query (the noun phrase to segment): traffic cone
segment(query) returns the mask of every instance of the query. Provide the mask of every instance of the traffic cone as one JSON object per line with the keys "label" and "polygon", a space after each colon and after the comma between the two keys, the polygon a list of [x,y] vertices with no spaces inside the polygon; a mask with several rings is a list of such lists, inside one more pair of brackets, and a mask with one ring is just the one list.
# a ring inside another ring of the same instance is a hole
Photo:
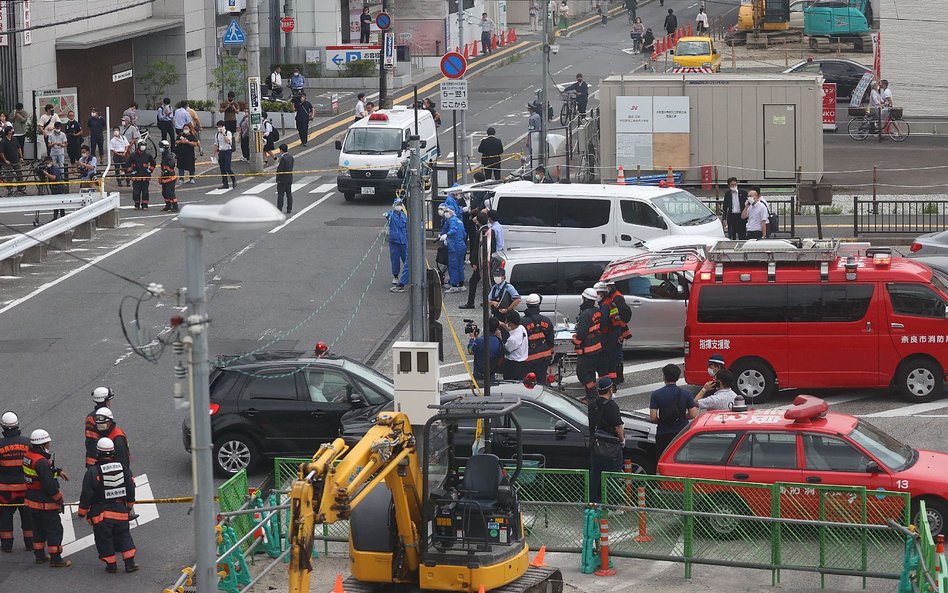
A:
{"label": "traffic cone", "polygon": [[675,182],[674,173],[672,167],[668,165],[667,171],[667,175],[666,182],[668,187],[676,187]]}
{"label": "traffic cone", "polygon": [[624,167],[621,165],[619,165],[616,183],[618,185],[625,185]]}
{"label": "traffic cone", "polygon": [[658,54],[657,49],[655,50],[653,50],[653,52],[651,55],[651,60],[653,61],[657,61],[658,57]]}
{"label": "traffic cone", "polygon": [[691,24],[689,24],[688,29],[687,36],[692,36],[693,34],[693,29]]}
{"label": "traffic cone", "polygon": [[471,58],[475,58],[478,57],[478,52],[477,47],[478,43],[476,40],[472,42],[472,47]]}
{"label": "traffic cone", "polygon": [[464,49],[463,55],[466,62],[469,58],[469,44],[465,44]]}
{"label": "traffic cone", "polygon": [[546,566],[545,559],[546,548],[545,545],[541,545],[541,546],[533,560],[529,563],[531,567],[542,567]]}
{"label": "traffic cone", "polygon": [[478,593],[485,593],[485,589],[483,584],[479,585]]}
{"label": "traffic cone", "polygon": [[495,32],[492,37],[491,50],[497,49],[498,45],[498,38]]}
{"label": "traffic cone", "polygon": [[455,52],[456,53],[460,53],[460,48],[457,46],[456,45]]}
{"label": "traffic cone", "polygon": [[517,41],[517,37],[515,29],[511,26],[510,31],[508,37],[508,43],[514,43]]}
{"label": "traffic cone", "polygon": [[505,47],[507,42],[506,41],[506,33],[502,30],[500,37],[500,45],[501,47]]}
{"label": "traffic cone", "polygon": [[335,584],[331,593],[345,593],[343,585],[343,579],[341,574],[337,572],[336,577]]}

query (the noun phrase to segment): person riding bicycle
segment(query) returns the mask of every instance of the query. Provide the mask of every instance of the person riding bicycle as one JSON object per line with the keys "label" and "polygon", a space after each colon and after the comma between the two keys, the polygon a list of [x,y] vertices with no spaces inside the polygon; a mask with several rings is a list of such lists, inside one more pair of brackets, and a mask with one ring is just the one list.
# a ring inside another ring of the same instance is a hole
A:
{"label": "person riding bicycle", "polygon": [[642,42],[646,31],[646,27],[642,21],[641,17],[636,17],[631,27],[630,34],[633,44],[633,50],[637,53],[642,53]]}
{"label": "person riding bicycle", "polygon": [[297,97],[302,95],[305,84],[305,79],[298,68],[294,68],[292,77],[290,79],[289,84],[292,96]]}
{"label": "person riding bicycle", "polygon": [[586,112],[589,95],[589,85],[584,81],[581,73],[576,74],[576,81],[564,89],[564,92],[572,91],[576,92],[576,101],[579,113],[581,116],[585,116]]}
{"label": "person riding bicycle", "polygon": [[881,129],[881,123],[888,115],[888,111],[892,106],[892,92],[888,88],[888,80],[884,80],[874,83],[871,91],[869,101],[870,112],[872,116],[872,134],[877,132],[877,124]]}
{"label": "person riding bicycle", "polygon": [[646,28],[642,41],[641,53],[646,54],[650,54],[654,53],[655,49],[655,37],[653,33],[651,28]]}

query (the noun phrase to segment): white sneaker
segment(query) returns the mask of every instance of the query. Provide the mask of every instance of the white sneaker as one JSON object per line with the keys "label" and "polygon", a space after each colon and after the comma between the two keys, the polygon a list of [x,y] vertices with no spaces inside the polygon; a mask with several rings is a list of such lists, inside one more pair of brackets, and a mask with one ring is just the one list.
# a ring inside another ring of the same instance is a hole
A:
{"label": "white sneaker", "polygon": [[195,178],[190,178],[188,182],[190,184],[194,184],[196,183],[194,179]]}
{"label": "white sneaker", "polygon": [[392,283],[393,285],[397,285],[399,282],[399,280],[396,276],[394,279],[393,277]]}
{"label": "white sneaker", "polygon": [[458,286],[452,286],[445,291],[447,295],[448,294],[464,292],[466,290],[462,287]]}

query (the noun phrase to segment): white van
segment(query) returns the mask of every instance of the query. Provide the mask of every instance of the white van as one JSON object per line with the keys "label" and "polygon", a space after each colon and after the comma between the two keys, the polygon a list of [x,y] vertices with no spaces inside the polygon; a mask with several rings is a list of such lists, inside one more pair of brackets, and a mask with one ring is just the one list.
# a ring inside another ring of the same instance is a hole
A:
{"label": "white van", "polygon": [[581,184],[537,184],[527,181],[519,181],[495,186],[489,203],[498,213],[498,218],[504,229],[505,247],[592,246],[633,246],[642,241],[670,235],[697,235],[724,238],[723,226],[719,218],[691,193],[677,188]]}
{"label": "white van", "polygon": [[[380,195],[391,197],[403,186],[410,153],[407,147],[408,137],[414,134],[416,111],[403,106],[395,106],[389,110],[380,110],[351,124],[344,139],[335,143],[336,148],[340,151],[339,168],[343,170],[337,177],[337,188],[347,201],[353,201],[357,194],[373,196]],[[417,113],[422,162],[436,159],[439,155],[439,145],[435,122],[429,111],[419,109]]]}

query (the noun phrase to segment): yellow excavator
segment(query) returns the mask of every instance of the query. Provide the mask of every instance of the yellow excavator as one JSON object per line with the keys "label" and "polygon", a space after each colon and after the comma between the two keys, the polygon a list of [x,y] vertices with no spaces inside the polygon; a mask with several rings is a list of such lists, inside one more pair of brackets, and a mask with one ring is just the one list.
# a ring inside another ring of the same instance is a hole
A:
{"label": "yellow excavator", "polygon": [[310,462],[302,463],[291,491],[289,593],[309,593],[315,526],[349,519],[349,550],[351,574],[344,586],[348,593],[407,591],[443,591],[477,593],[480,587],[498,593],[562,593],[562,575],[555,567],[531,567],[516,486],[521,469],[522,450],[517,452],[512,475],[497,456],[483,453],[464,458],[455,455],[454,435],[460,422],[471,427],[479,418],[500,428],[509,417],[509,432],[520,444],[521,428],[513,412],[521,405],[518,397],[495,396],[462,398],[434,407],[436,413],[423,425],[421,442],[417,441],[409,417],[401,412],[381,412],[369,432],[350,448],[342,438],[321,446]]}
{"label": "yellow excavator", "polygon": [[791,30],[789,25],[790,17],[789,6],[790,0],[742,0],[738,13],[738,21],[735,27],[726,33],[725,38],[727,45],[741,45],[747,43],[749,38],[754,38],[765,47],[768,39],[780,36],[799,36],[801,32]]}

